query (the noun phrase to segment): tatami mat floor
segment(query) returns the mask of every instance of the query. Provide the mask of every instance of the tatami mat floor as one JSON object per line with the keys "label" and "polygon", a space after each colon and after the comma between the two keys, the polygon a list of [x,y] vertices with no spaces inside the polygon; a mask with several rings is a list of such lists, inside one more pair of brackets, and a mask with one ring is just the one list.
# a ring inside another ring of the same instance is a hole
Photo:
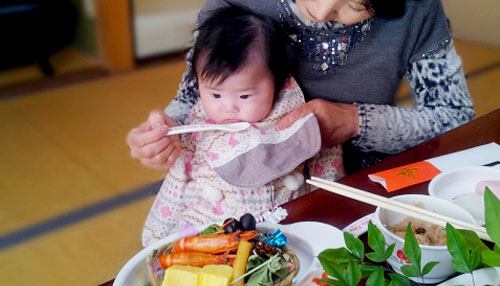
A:
{"label": "tatami mat floor", "polygon": [[[97,285],[113,278],[128,259],[141,249],[140,234],[142,224],[153,200],[154,187],[146,187],[162,179],[165,173],[148,169],[130,158],[125,136],[130,129],[147,118],[150,109],[162,109],[174,96],[185,64],[178,60],[79,84],[18,96],[0,99],[0,130],[2,137],[0,144],[0,266],[0,280],[12,285]],[[500,107],[500,49],[463,41],[456,40],[455,44],[464,62],[464,70],[469,74],[468,85],[475,102],[478,117]]]}

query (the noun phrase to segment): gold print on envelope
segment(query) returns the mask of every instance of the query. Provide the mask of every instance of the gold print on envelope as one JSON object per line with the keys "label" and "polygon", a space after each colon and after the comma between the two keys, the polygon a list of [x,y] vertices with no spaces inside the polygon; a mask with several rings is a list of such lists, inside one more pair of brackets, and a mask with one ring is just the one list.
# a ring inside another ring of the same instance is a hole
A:
{"label": "gold print on envelope", "polygon": [[417,179],[417,172],[418,168],[402,168],[400,172],[397,173],[398,176],[403,176],[410,177],[416,179]]}

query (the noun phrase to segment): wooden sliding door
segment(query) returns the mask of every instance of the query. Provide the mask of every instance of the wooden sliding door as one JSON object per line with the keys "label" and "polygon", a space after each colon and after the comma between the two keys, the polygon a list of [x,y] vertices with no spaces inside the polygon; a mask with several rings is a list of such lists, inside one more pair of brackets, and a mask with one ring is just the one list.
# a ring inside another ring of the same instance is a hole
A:
{"label": "wooden sliding door", "polygon": [[122,71],[132,69],[134,66],[133,35],[131,5],[131,0],[95,0],[97,33],[98,39],[98,47],[100,59],[106,67],[112,71]]}

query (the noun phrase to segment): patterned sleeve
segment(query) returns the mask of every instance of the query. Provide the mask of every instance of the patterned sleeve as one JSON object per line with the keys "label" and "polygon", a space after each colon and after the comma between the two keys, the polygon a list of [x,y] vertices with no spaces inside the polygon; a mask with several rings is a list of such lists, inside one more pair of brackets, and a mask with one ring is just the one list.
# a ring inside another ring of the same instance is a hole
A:
{"label": "patterned sleeve", "polygon": [[415,102],[415,107],[409,108],[385,105],[363,104],[357,104],[360,122],[358,135],[351,143],[366,152],[375,151],[392,154],[400,152],[430,139],[459,126],[473,119],[474,115],[473,104],[468,91],[462,67],[462,63],[450,39],[447,45],[436,51],[411,62],[405,75],[410,85]]}
{"label": "patterned sleeve", "polygon": [[187,53],[186,60],[187,64],[187,68],[183,75],[182,79],[180,84],[175,98],[169,104],[165,109],[164,112],[168,115],[175,121],[179,123],[183,124],[189,112],[196,102],[198,101],[199,95],[197,87],[196,79],[193,73],[191,60],[192,58],[193,50],[192,49]]}

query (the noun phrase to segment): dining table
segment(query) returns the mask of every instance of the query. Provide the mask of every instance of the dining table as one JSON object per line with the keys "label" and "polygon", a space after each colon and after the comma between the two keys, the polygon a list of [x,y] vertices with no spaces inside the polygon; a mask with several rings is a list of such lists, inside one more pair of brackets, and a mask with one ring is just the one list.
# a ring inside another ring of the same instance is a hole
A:
{"label": "dining table", "polygon": [[[377,172],[417,162],[439,156],[493,142],[500,144],[500,108],[494,111],[473,120],[459,127],[384,160],[377,164],[347,176],[336,182],[386,197],[405,194],[428,194],[428,181],[389,193],[383,186],[370,180],[368,175]],[[375,206],[370,205],[321,189],[315,191],[282,205],[289,215],[280,223],[287,224],[303,221],[313,221],[325,223],[341,229],[355,221],[375,211]],[[101,286],[112,286],[113,280],[101,284]],[[491,158],[499,161],[500,158]]]}

